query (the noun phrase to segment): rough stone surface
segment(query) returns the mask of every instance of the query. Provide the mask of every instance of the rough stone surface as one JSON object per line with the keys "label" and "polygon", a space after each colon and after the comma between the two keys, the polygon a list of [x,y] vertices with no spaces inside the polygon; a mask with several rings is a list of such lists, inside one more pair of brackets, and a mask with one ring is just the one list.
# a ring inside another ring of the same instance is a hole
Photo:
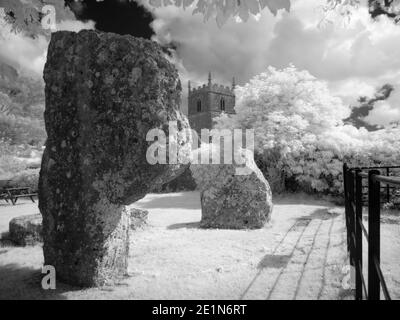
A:
{"label": "rough stone surface", "polygon": [[150,129],[162,128],[168,138],[168,121],[178,121],[178,127],[188,128],[188,121],[179,110],[181,87],[177,71],[165,57],[159,45],[154,42],[132,37],[86,30],[78,33],[64,31],[53,33],[49,46],[44,73],[46,99],[45,122],[48,138],[42,161],[39,185],[39,207],[43,216],[44,262],[55,267],[58,279],[69,284],[83,286],[93,286],[102,285],[126,274],[129,245],[130,214],[126,206],[144,197],[150,190],[167,182],[179,175],[186,168],[178,165],[150,165],[146,159],[146,150],[153,142],[146,142],[146,135]]}
{"label": "rough stone surface", "polygon": [[35,245],[42,242],[42,218],[41,214],[35,214],[33,215],[29,215],[17,217],[11,220],[9,224],[9,239],[17,245],[22,246],[31,245]]}
{"label": "rough stone surface", "polygon": [[131,208],[130,211],[130,223],[131,229],[136,230],[144,228],[147,224],[148,214],[148,212],[149,211],[136,208]]}
{"label": "rough stone surface", "polygon": [[192,174],[189,167],[180,175],[180,176],[173,180],[163,185],[158,189],[153,191],[153,192],[158,193],[171,193],[175,192],[192,191],[196,189],[196,184],[192,176]]}
{"label": "rough stone surface", "polygon": [[270,219],[273,207],[271,190],[269,185],[262,173],[256,165],[252,156],[248,158],[246,168],[250,174],[244,175],[237,175],[237,166],[234,164],[192,164],[190,168],[201,195],[201,203],[202,213],[201,226],[205,228],[238,229],[251,229],[262,228]]}

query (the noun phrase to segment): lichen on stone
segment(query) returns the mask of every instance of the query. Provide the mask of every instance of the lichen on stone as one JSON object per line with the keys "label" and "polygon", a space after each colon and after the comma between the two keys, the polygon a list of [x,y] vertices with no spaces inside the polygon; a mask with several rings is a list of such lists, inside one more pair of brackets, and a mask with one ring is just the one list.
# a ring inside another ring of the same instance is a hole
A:
{"label": "lichen on stone", "polygon": [[102,32],[85,30],[78,33],[62,31],[53,33],[49,46],[44,74],[46,99],[45,121],[48,138],[43,158],[39,186],[39,205],[43,218],[44,253],[45,263],[55,266],[59,280],[75,285],[90,286],[103,284],[115,277],[121,276],[126,272],[129,238],[129,211],[124,207],[144,197],[146,193],[178,176],[187,166],[178,165],[150,165],[146,158],[146,152],[151,142],[146,141],[146,133],[152,128],[168,128],[168,120],[178,120],[182,128],[189,128],[187,119],[179,110],[181,88],[177,70],[165,57],[161,47],[152,41]]}

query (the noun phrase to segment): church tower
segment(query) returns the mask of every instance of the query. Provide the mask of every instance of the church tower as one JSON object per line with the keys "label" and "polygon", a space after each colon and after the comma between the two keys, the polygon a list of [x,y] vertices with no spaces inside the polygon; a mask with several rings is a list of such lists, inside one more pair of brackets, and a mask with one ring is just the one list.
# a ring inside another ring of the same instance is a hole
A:
{"label": "church tower", "polygon": [[188,86],[188,117],[191,128],[196,130],[200,134],[202,128],[212,129],[214,120],[214,118],[218,117],[221,113],[234,114],[235,100],[235,96],[234,92],[235,86],[235,80],[233,77],[232,86],[230,87],[212,83],[211,71],[208,77],[208,83],[196,88],[192,88],[189,80]]}

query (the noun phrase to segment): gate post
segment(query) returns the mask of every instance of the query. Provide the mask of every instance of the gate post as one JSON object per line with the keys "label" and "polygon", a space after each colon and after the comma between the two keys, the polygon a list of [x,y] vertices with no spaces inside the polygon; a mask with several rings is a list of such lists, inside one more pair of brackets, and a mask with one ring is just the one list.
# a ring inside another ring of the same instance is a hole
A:
{"label": "gate post", "polygon": [[348,215],[349,237],[350,259],[350,264],[354,269],[356,265],[355,256],[355,215],[354,204],[355,194],[354,190],[355,184],[354,182],[355,178],[354,172],[350,170],[348,170],[347,184],[348,184]]}
{"label": "gate post", "polygon": [[[386,187],[386,202],[389,203],[390,201],[390,187],[388,184]],[[386,169],[386,176],[388,176],[389,178],[390,174],[390,170],[388,166]]]}
{"label": "gate post", "polygon": [[347,251],[350,252],[350,246],[349,227],[349,208],[348,189],[347,181],[348,179],[347,175],[348,173],[348,168],[347,163],[344,163],[343,166],[343,182],[344,190],[345,210],[345,218],[347,234]]}
{"label": "gate post", "polygon": [[361,173],[361,169],[356,169],[355,172],[356,185],[355,186],[355,202],[356,206],[355,219],[355,262],[356,280],[355,278],[356,286],[356,300],[363,300],[362,287],[363,286],[362,279],[363,258],[362,255],[362,229],[361,225],[362,221],[362,212],[363,208],[362,197],[362,177],[358,174]]}
{"label": "gate post", "polygon": [[380,300],[380,280],[378,275],[377,266],[380,262],[380,181],[375,181],[374,176],[381,173],[377,170],[372,170],[369,172],[368,185],[369,201],[368,224],[368,243],[369,241],[368,250],[368,300]]}

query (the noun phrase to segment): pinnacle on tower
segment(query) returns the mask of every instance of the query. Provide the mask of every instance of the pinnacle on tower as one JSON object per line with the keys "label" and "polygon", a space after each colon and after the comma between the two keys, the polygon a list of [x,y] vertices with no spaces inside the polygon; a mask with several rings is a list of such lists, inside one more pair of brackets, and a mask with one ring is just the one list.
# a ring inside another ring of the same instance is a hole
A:
{"label": "pinnacle on tower", "polygon": [[211,86],[212,82],[211,72],[209,72],[208,81],[208,85]]}
{"label": "pinnacle on tower", "polygon": [[232,90],[234,90],[236,86],[235,77],[233,77],[232,82]]}
{"label": "pinnacle on tower", "polygon": [[191,90],[191,83],[189,79],[188,84],[188,91],[190,94]]}

